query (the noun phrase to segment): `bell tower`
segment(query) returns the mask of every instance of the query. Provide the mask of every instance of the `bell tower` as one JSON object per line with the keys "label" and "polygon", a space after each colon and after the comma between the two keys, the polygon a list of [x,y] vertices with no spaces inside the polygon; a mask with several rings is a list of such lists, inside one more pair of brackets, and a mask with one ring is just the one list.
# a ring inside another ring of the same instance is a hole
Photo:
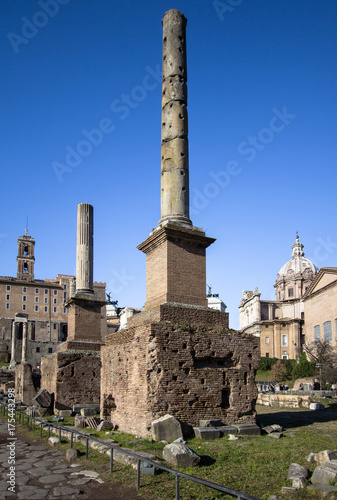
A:
{"label": "bell tower", "polygon": [[17,274],[17,279],[29,281],[34,281],[34,266],[35,260],[34,253],[35,241],[32,237],[28,235],[28,228],[25,229],[25,235],[18,238]]}

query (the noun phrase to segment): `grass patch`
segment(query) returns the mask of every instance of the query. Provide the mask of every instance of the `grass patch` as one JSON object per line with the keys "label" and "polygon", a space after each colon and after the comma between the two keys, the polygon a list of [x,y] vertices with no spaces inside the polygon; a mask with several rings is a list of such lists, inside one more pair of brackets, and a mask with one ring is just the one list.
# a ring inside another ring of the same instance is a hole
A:
{"label": "grass patch", "polygon": [[[288,430],[282,439],[273,439],[266,435],[258,437],[244,437],[232,442],[225,437],[206,442],[196,438],[188,440],[187,445],[199,454],[202,458],[201,464],[195,468],[179,470],[186,473],[265,500],[271,495],[280,495],[281,486],[291,486],[291,482],[286,480],[290,463],[296,463],[305,466],[312,472],[318,464],[305,461],[310,452],[318,452],[326,449],[337,450],[337,408],[336,399],[328,400],[320,400],[326,408],[320,411],[312,411],[305,409],[288,409],[257,406],[258,420],[265,425],[280,424]],[[114,471],[111,476],[109,470],[110,458],[89,448],[89,461],[85,460],[85,446],[74,442],[74,446],[79,450],[80,454],[78,461],[86,468],[97,470],[106,482],[134,485],[136,481],[136,471],[130,466],[114,463]],[[153,499],[170,500],[175,497],[175,478],[164,471],[153,476],[141,476],[141,485],[139,496]],[[99,439],[112,438],[124,447],[140,451],[147,451],[162,459],[163,443],[153,443],[147,439],[137,438],[133,435],[119,432],[108,434],[104,432],[98,433],[89,429]],[[234,498],[181,478],[180,483],[180,497],[186,500],[205,500]],[[321,494],[312,491],[302,490],[291,497],[295,499],[321,499]],[[65,451],[70,443],[63,440],[57,447]],[[40,431],[38,427],[33,435],[39,439]],[[68,419],[65,419],[64,425],[69,425]],[[43,430],[43,435],[47,438],[47,432]]]}

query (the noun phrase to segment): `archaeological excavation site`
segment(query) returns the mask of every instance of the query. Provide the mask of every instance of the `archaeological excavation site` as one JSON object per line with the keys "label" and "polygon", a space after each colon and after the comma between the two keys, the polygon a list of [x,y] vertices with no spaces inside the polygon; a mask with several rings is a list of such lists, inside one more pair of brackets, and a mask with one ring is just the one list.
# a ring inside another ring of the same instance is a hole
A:
{"label": "archaeological excavation site", "polygon": [[29,347],[28,328],[23,329],[23,338],[19,340],[24,356],[14,364],[16,398],[42,414],[44,409],[59,415],[71,415],[78,407],[100,410],[100,420],[121,431],[144,437],[156,436],[156,423],[167,420],[167,416],[177,422],[184,436],[203,433],[207,437],[217,427],[225,434],[235,427],[236,432],[258,433],[255,406],[257,395],[255,376],[260,357],[259,339],[251,335],[244,335],[229,328],[228,313],[208,307],[206,296],[206,249],[217,241],[191,222],[189,204],[189,159],[187,97],[186,18],[177,9],[167,11],[162,21],[163,31],[161,123],[161,215],[156,227],[137,248],[146,255],[146,302],[143,311],[128,318],[125,328],[103,334],[102,312],[107,302],[94,290],[94,254],[93,250],[94,216],[93,206],[87,203],[78,204],[76,259],[76,283],[66,301],[68,323],[66,339],[58,343],[52,353],[42,356],[39,381],[26,354]]}

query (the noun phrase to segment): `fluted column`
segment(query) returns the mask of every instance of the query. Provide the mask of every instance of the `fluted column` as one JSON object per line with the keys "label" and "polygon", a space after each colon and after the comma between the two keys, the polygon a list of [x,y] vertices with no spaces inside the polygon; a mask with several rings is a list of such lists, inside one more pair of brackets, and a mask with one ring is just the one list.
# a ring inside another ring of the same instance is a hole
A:
{"label": "fluted column", "polygon": [[163,27],[162,106],[161,163],[161,217],[159,224],[169,222],[192,225],[189,215],[189,175],[187,95],[186,36],[186,19],[180,11],[173,9],[166,12],[162,21]]}
{"label": "fluted column", "polygon": [[85,203],[78,204],[77,221],[77,235],[76,258],[76,290],[80,290],[88,292],[93,292],[93,209],[92,205]]}

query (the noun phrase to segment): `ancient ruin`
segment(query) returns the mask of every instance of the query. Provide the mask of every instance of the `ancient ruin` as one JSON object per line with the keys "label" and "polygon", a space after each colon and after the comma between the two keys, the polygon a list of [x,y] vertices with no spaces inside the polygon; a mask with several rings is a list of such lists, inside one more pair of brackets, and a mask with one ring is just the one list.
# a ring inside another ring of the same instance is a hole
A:
{"label": "ancient ruin", "polygon": [[62,409],[71,409],[74,404],[83,402],[92,404],[99,403],[100,389],[100,348],[102,344],[101,327],[101,307],[106,303],[95,295],[93,288],[93,207],[85,203],[78,205],[77,226],[76,269],[76,290],[66,303],[68,310],[68,340],[57,346],[57,352],[41,359],[41,386],[54,394],[55,408]]}
{"label": "ancient ruin", "polygon": [[163,19],[163,83],[162,106],[161,185],[161,218],[157,227],[138,248],[146,254],[147,280],[145,311],[129,319],[125,330],[107,335],[105,344],[102,348],[101,416],[118,426],[120,430],[146,436],[150,434],[151,422],[168,413],[177,418],[186,432],[199,424],[199,419],[218,418],[223,424],[244,423],[255,423],[255,404],[257,393],[254,379],[259,360],[259,340],[228,329],[228,314],[208,308],[206,297],[206,248],[215,241],[194,225],[189,217],[189,188],[186,45],[186,20],[182,13],[174,9],[167,12]]}

